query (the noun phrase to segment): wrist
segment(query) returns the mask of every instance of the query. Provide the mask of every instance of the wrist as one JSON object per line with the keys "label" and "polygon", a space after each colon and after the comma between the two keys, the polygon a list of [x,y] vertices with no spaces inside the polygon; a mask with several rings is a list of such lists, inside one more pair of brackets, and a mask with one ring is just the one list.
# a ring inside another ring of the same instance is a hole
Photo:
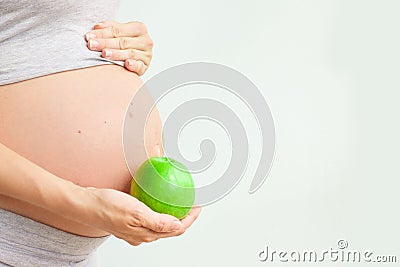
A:
{"label": "wrist", "polygon": [[68,207],[66,210],[67,211],[63,216],[80,223],[85,224],[92,226],[98,226],[99,222],[101,218],[101,205],[99,205],[101,202],[95,192],[95,189],[87,188],[75,185],[76,184],[71,183],[65,193],[63,197],[65,201],[64,205]]}
{"label": "wrist", "polygon": [[76,186],[71,188],[71,194],[67,194],[74,197],[68,198],[68,203],[70,212],[69,213],[70,219],[78,222],[84,224],[100,229],[109,233],[112,233],[114,219],[115,219],[118,208],[113,206],[106,199],[107,197],[103,194],[112,189],[98,189],[91,187],[84,187]]}

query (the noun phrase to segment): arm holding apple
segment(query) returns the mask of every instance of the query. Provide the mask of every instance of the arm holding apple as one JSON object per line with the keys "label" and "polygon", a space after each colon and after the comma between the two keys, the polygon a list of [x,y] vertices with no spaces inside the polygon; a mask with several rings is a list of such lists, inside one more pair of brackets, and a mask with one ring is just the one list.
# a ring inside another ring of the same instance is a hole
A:
{"label": "arm holding apple", "polygon": [[0,143],[0,194],[21,200],[43,208],[72,220],[93,226],[106,231],[124,240],[133,245],[138,245],[143,242],[150,242],[162,238],[180,235],[193,223],[200,213],[200,208],[193,208],[189,214],[183,219],[179,220],[172,216],[155,212],[138,200],[122,192],[111,189],[84,188],[54,175],[24,158]]}

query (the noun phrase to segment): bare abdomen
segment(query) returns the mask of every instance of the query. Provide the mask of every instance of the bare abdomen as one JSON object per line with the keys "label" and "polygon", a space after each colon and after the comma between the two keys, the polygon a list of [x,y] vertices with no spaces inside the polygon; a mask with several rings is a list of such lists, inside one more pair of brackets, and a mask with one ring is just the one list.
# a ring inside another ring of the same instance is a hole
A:
{"label": "bare abdomen", "polygon": [[[133,95],[142,84],[141,80],[134,74],[119,66],[113,65],[103,65],[94,67],[58,73],[0,87],[0,142],[21,155],[56,175],[82,186],[88,186],[117,189],[128,193],[132,177],[126,166],[123,153],[122,138],[122,130],[125,113]],[[97,236],[106,235],[103,231],[69,221],[57,215],[5,196],[0,196],[0,208],[4,208],[60,229],[80,235],[91,236]],[[146,130],[150,134],[146,141],[146,146],[149,152],[156,151],[161,139],[161,125],[158,115],[155,111],[150,117]],[[139,165],[144,159],[137,158],[135,165]]]}

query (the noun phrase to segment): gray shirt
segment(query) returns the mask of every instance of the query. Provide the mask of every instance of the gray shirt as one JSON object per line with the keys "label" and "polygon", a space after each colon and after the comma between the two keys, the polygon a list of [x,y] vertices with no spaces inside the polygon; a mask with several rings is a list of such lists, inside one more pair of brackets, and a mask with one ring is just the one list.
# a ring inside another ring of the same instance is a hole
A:
{"label": "gray shirt", "polygon": [[123,66],[125,62],[108,60],[101,57],[101,52],[92,51],[87,48],[85,35],[96,23],[106,20],[113,20],[118,10],[119,0],[42,0],[38,1],[26,0],[0,0],[0,85],[12,83],[63,71],[105,64],[117,64]]}

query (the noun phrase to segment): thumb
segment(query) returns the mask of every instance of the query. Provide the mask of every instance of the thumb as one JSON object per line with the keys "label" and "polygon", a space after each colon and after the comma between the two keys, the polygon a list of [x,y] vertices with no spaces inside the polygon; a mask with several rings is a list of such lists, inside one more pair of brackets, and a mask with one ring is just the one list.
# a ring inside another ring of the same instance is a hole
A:
{"label": "thumb", "polygon": [[173,216],[167,214],[163,214],[155,212],[146,206],[146,207],[138,218],[142,226],[156,232],[170,232],[178,230],[182,227],[182,223],[178,219]]}

